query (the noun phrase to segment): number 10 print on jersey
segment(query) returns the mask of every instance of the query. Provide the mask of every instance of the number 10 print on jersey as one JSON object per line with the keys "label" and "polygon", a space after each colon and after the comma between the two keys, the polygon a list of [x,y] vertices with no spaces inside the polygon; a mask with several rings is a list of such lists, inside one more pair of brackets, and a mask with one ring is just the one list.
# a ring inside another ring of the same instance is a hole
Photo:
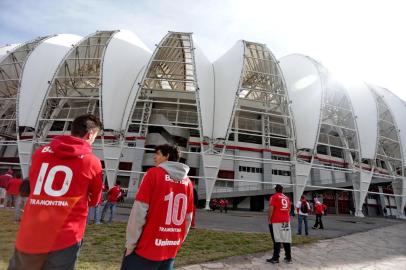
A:
{"label": "number 10 print on jersey", "polygon": [[[68,191],[73,177],[73,173],[71,169],[67,166],[59,165],[49,168],[49,163],[42,163],[38,177],[34,189],[33,194],[27,203],[31,205],[46,206],[58,206],[67,207],[70,205],[68,201],[75,200],[74,198],[65,198],[61,199],[57,197],[63,197]],[[55,188],[55,177],[57,173],[62,178],[63,175],[63,179]],[[50,196],[50,198],[46,197]]]}
{"label": "number 10 print on jersey", "polygon": [[[168,201],[168,205],[166,219],[165,224],[167,225],[171,225],[172,223],[179,226],[180,225],[184,222],[186,214],[187,206],[187,196],[184,194],[180,193],[175,196],[175,198],[173,198],[173,192],[171,192],[165,196],[163,200]],[[180,212],[180,216],[179,213],[179,206],[181,207]]]}
{"label": "number 10 print on jersey", "polygon": [[147,204],[149,207],[145,225],[141,236],[136,246],[135,251],[138,255],[150,260],[159,261],[174,258],[186,235],[187,231],[186,219],[192,212],[193,208],[193,188],[190,181],[187,177],[181,181],[172,181],[164,169],[156,167],[148,170],[142,181],[136,197],[137,201]]}
{"label": "number 10 print on jersey", "polygon": [[[47,195],[55,197],[59,197],[65,195],[69,188],[72,180],[73,174],[72,170],[68,166],[59,165],[52,167],[48,172],[46,180],[44,181],[45,176],[47,172],[49,165],[48,163],[42,163],[35,187],[33,193],[35,195],[40,195],[43,183],[45,182],[44,190]],[[64,173],[65,176],[61,187],[59,190],[55,190],[52,186],[55,180],[55,176],[58,172],[60,173]]]}

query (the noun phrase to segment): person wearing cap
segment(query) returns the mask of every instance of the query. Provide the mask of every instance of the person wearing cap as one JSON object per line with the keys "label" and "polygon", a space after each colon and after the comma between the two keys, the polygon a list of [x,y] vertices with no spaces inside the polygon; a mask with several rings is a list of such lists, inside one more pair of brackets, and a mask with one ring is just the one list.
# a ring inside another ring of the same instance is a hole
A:
{"label": "person wearing cap", "polygon": [[276,193],[272,195],[269,201],[269,208],[268,217],[269,227],[273,242],[274,250],[272,258],[265,260],[268,262],[273,263],[271,264],[279,263],[279,259],[281,246],[281,242],[283,244],[285,255],[284,261],[287,263],[292,263],[291,252],[291,244],[292,240],[291,236],[290,217],[290,213],[291,203],[289,197],[283,194],[283,187],[278,184],[275,188]]}

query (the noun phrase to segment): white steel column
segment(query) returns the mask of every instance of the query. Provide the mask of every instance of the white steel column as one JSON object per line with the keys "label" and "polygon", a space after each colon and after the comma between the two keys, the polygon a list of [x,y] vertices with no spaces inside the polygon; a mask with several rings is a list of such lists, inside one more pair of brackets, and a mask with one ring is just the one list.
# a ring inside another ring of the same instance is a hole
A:
{"label": "white steel column", "polygon": [[118,167],[122,151],[122,147],[121,145],[111,146],[105,145],[103,146],[104,158],[105,170],[109,187],[110,188],[114,187]]}
{"label": "white steel column", "polygon": [[25,141],[19,141],[17,142],[19,158],[21,169],[23,179],[29,176],[29,168],[33,151],[33,141],[31,140],[27,141],[23,140]]}
{"label": "white steel column", "polygon": [[360,170],[360,175],[359,179],[353,178],[354,195],[355,207],[355,216],[360,217],[364,217],[364,215],[362,212],[362,207],[370,185],[373,173],[373,169],[369,171]]}
{"label": "white steel column", "polygon": [[295,175],[293,188],[294,202],[295,203],[299,201],[303,193],[309,177],[312,165],[311,163],[307,164],[300,163],[296,163],[295,166]]}
{"label": "white steel column", "polygon": [[139,184],[142,179],[143,175],[138,172],[142,172],[142,164],[143,158],[145,151],[144,149],[145,145],[145,140],[143,139],[137,139],[136,142],[136,148],[134,149],[127,149],[132,152],[131,153],[133,157],[132,160],[132,165],[130,179],[129,183],[128,190],[127,198],[134,198],[139,186]]}
{"label": "white steel column", "polygon": [[395,195],[402,195],[402,197],[398,196],[395,196],[395,199],[398,212],[398,218],[402,219],[406,219],[406,217],[404,213],[404,209],[406,204],[406,177],[401,177],[403,178],[398,178],[393,181],[392,183],[393,191]]}
{"label": "white steel column", "polygon": [[219,168],[222,158],[222,154],[208,153],[206,153],[202,152],[202,158],[204,174],[205,179],[206,195],[206,204],[205,209],[208,210],[210,209],[209,205],[214,186],[216,181],[219,170]]}

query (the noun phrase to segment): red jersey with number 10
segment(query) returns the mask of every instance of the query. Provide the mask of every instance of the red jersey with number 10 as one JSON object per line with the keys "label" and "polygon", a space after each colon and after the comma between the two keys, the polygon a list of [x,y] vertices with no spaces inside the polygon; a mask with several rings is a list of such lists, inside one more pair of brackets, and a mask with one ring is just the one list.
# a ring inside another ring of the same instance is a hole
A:
{"label": "red jersey with number 10", "polygon": [[181,181],[177,181],[170,178],[169,174],[162,168],[155,167],[148,170],[142,181],[141,185],[136,196],[136,200],[145,203],[149,205],[146,221],[142,234],[136,246],[135,251],[138,255],[150,260],[156,261],[160,261],[175,257],[185,237],[186,231],[186,224],[185,219],[187,214],[193,212],[193,187],[191,181],[187,177]]}
{"label": "red jersey with number 10", "polygon": [[291,204],[289,197],[286,196],[282,193],[276,193],[270,198],[269,202],[269,206],[274,206],[273,214],[272,215],[271,219],[271,223],[276,223],[289,222],[290,220],[290,215],[289,217],[290,212]]}
{"label": "red jersey with number 10", "polygon": [[16,248],[21,252],[32,254],[46,253],[63,249],[77,243],[83,239],[88,211],[88,205],[95,206],[100,199],[102,183],[102,169],[100,161],[91,151],[91,147],[85,140],[71,136],[63,135],[54,138],[49,145],[41,147],[33,154],[29,177],[31,191],[26,204],[16,241]]}

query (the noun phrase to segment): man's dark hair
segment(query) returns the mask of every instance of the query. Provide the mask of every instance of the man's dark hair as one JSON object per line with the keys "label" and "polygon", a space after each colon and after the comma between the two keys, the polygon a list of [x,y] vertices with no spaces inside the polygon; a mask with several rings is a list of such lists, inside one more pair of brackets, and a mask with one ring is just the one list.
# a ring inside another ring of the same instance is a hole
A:
{"label": "man's dark hair", "polygon": [[121,185],[121,181],[119,180],[117,180],[116,183],[116,185]]}
{"label": "man's dark hair", "polygon": [[283,190],[283,189],[282,185],[278,184],[275,186],[275,191],[278,192],[282,192]]}
{"label": "man's dark hair", "polygon": [[71,127],[71,135],[77,137],[82,138],[89,132],[96,129],[100,130],[102,127],[101,120],[100,122],[99,118],[91,114],[87,114],[76,117],[73,121]]}
{"label": "man's dark hair", "polygon": [[180,157],[180,152],[177,146],[173,146],[168,144],[162,144],[164,145],[160,145],[155,148],[155,153],[159,152],[157,151],[159,150],[164,156],[168,156],[168,161],[179,161]]}

